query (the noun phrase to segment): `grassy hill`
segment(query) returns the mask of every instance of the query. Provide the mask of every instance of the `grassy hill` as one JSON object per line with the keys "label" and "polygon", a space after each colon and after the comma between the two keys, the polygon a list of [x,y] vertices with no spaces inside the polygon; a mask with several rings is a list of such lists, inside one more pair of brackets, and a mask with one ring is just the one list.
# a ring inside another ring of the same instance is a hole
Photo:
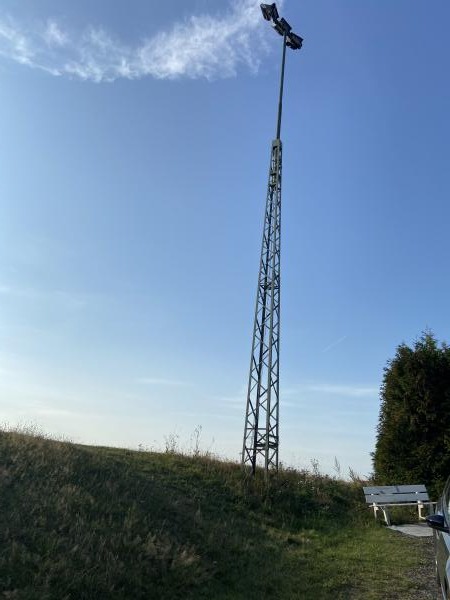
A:
{"label": "grassy hill", "polygon": [[402,537],[376,524],[364,505],[360,485],[304,472],[282,471],[267,491],[261,478],[245,480],[239,466],[205,457],[81,446],[13,432],[0,432],[0,598],[54,600],[113,599],[206,599],[210,600],[295,599],[407,598],[415,585],[409,575],[423,561],[420,542]]}

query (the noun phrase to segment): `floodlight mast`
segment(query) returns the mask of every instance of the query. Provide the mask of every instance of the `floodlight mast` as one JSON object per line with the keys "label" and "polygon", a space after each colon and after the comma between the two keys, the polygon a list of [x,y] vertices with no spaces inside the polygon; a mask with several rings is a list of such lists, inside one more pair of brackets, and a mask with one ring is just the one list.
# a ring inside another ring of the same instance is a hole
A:
{"label": "floodlight mast", "polygon": [[270,470],[278,471],[279,425],[279,362],[280,340],[280,250],[281,216],[282,144],[280,140],[285,68],[286,48],[301,49],[303,41],[301,37],[292,32],[292,28],[284,18],[280,19],[276,5],[260,4],[264,19],[271,21],[274,28],[283,38],[283,45],[278,110],[276,138],[272,143],[271,155],[257,290],[251,357],[247,396],[242,458],[242,464],[253,476],[256,472],[257,464],[261,462],[268,480]]}
{"label": "floodlight mast", "polygon": [[280,139],[281,129],[282,110],[282,106],[284,86],[285,60],[286,54],[286,34],[284,34],[282,61],[281,71],[279,96],[278,111],[277,128],[276,139]]}

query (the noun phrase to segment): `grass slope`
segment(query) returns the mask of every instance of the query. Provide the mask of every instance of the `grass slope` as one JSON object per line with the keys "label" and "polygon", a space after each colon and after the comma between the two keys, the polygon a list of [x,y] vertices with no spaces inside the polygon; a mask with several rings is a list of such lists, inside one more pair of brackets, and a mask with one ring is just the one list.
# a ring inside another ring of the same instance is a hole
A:
{"label": "grass slope", "polygon": [[121,599],[212,599],[216,600],[293,599],[407,598],[413,587],[409,574],[420,561],[420,544],[376,526],[363,504],[361,486],[304,472],[283,471],[267,492],[261,479],[244,480],[239,465],[198,457],[79,446],[11,432],[0,432],[0,594],[5,598],[46,600]]}

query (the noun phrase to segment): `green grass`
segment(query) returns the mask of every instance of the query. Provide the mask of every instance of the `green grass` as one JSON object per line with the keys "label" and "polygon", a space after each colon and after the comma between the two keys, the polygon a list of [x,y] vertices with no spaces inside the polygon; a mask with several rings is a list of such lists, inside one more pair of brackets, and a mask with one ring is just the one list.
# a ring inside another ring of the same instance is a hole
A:
{"label": "green grass", "polygon": [[169,599],[248,600],[265,598],[294,600],[403,598],[413,589],[409,574],[419,561],[420,546],[376,524],[364,505],[361,485],[309,473],[290,470],[282,471],[267,490],[261,477],[246,481],[239,466],[202,456],[189,457],[170,453],[139,452],[120,449],[84,447],[13,432],[0,432],[0,593],[4,598],[45,600],[122,599]]}

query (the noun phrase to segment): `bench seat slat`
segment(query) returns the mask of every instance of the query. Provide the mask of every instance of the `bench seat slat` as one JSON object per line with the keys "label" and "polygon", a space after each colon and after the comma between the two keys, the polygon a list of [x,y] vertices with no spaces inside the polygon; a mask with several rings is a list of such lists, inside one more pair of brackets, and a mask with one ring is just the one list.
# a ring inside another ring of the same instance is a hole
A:
{"label": "bench seat slat", "polygon": [[373,486],[363,487],[364,493],[367,494],[406,493],[425,492],[427,491],[425,485],[399,485],[397,486]]}
{"label": "bench seat slat", "polygon": [[372,503],[380,504],[392,503],[413,502],[420,501],[425,502],[429,501],[429,497],[426,492],[416,493],[400,494],[366,494],[365,498],[367,503],[373,504]]}
{"label": "bench seat slat", "polygon": [[[416,502],[408,502],[404,503],[391,503],[387,504],[379,503],[374,503],[380,508],[386,508],[394,506],[413,506],[417,507],[418,503]],[[430,501],[422,501],[423,505],[426,506],[432,505],[433,506],[437,504],[436,502]]]}

